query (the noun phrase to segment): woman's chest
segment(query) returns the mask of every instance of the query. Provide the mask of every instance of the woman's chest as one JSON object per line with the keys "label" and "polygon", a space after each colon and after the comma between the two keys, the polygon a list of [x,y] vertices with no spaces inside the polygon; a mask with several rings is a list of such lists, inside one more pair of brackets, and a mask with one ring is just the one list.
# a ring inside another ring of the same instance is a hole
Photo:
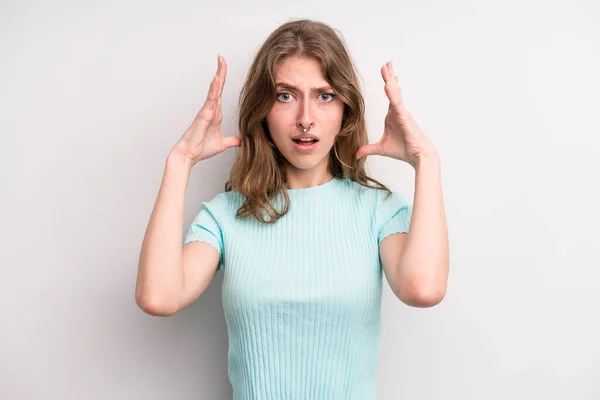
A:
{"label": "woman's chest", "polygon": [[356,310],[371,305],[380,298],[382,273],[376,239],[370,230],[350,221],[330,226],[315,220],[314,224],[278,225],[245,231],[240,229],[234,234],[224,237],[225,265],[223,287],[225,306],[261,307],[285,304],[290,308],[306,305],[327,304]]}

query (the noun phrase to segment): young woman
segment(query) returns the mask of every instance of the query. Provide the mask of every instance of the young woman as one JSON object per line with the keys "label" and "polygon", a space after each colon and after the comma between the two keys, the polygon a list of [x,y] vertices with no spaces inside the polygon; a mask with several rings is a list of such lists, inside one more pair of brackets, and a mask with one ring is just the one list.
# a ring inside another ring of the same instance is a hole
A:
{"label": "young woman", "polygon": [[[221,99],[227,71],[226,61],[221,56],[205,103],[189,128],[174,146],[167,159],[163,180],[142,246],[135,297],[140,308],[151,315],[171,316],[200,298],[218,270],[223,270],[222,300],[229,334],[229,375],[235,399],[375,399],[381,325],[381,303],[383,274],[397,297],[411,307],[430,307],[440,302],[445,296],[448,272],[448,239],[442,196],[439,158],[435,149],[403,105],[400,90],[390,62],[381,68],[385,92],[390,101],[381,141],[368,145],[363,100],[356,71],[343,41],[330,26],[316,21],[302,20],[284,23],[267,38],[252,64],[240,96],[239,136],[222,136],[220,126],[222,119]],[[233,147],[240,147],[224,192],[203,203],[181,246],[185,195],[191,168],[197,163]],[[373,153],[409,163],[416,171],[415,205],[365,174],[364,157]]]}

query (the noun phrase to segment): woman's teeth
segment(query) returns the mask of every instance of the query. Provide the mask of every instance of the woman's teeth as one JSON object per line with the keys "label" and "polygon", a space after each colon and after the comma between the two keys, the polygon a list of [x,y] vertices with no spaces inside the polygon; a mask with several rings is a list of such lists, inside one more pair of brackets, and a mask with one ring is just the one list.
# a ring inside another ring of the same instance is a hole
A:
{"label": "woman's teeth", "polygon": [[317,140],[313,139],[294,139],[295,142],[314,142]]}

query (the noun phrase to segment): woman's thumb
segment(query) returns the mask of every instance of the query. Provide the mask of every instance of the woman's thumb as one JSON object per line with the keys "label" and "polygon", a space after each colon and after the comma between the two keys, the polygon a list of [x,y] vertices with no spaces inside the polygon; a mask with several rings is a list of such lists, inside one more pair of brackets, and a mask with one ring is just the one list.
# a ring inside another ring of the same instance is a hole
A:
{"label": "woman's thumb", "polygon": [[226,149],[232,147],[239,147],[241,144],[241,140],[236,136],[228,136],[223,138],[223,142]]}
{"label": "woman's thumb", "polygon": [[360,159],[362,157],[369,155],[379,154],[379,150],[378,143],[374,144],[370,144],[364,145],[360,147],[356,154],[356,159]]}

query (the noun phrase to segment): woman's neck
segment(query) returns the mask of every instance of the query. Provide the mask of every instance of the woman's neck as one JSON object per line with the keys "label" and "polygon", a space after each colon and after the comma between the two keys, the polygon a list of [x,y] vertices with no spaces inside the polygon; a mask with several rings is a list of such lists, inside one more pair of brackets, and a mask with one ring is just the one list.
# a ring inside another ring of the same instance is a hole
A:
{"label": "woman's neck", "polygon": [[288,171],[287,174],[287,185],[286,185],[288,189],[300,189],[312,187],[321,185],[326,183],[332,180],[335,176],[328,170],[320,173],[313,171]]}

